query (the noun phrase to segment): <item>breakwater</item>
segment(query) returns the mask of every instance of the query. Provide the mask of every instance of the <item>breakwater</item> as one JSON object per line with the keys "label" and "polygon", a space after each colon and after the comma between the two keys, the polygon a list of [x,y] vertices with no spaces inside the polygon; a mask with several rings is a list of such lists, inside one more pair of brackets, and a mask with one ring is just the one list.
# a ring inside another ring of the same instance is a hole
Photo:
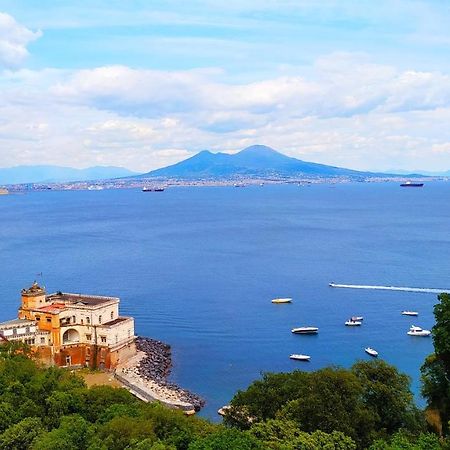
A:
{"label": "breakwater", "polygon": [[427,288],[409,287],[386,286],[376,285],[364,285],[344,284],[330,283],[329,286],[335,288],[361,289],[374,290],[380,290],[401,291],[406,292],[429,293],[439,294],[442,293],[450,293],[450,289]]}
{"label": "breakwater", "polygon": [[170,374],[172,366],[171,349],[169,345],[159,341],[147,338],[139,337],[136,340],[137,349],[145,353],[146,357],[142,359],[138,367],[139,373],[144,379],[156,381],[160,385],[165,387],[177,393],[181,401],[192,404],[197,411],[204,407],[205,402],[201,397],[185,389],[181,388],[174,383],[167,380]]}
{"label": "breakwater", "polygon": [[205,402],[201,397],[183,388],[168,380],[171,371],[172,365],[171,349],[169,345],[157,340],[137,336],[136,341],[137,355],[122,365],[117,368],[116,377],[141,398],[146,401],[156,400],[170,407],[178,408],[187,411],[198,411],[204,406]]}

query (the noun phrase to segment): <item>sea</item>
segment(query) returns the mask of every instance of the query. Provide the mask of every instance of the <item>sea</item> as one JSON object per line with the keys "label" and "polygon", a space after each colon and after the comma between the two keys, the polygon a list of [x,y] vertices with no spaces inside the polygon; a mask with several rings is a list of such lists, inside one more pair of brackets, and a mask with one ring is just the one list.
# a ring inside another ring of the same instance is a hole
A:
{"label": "sea", "polygon": [[[409,375],[418,405],[424,405],[420,393],[420,366],[432,349],[432,338],[409,337],[406,333],[412,324],[429,329],[433,326],[433,305],[437,302],[436,294],[388,291],[340,289],[329,287],[329,283],[440,288],[450,289],[450,182],[429,182],[422,188],[402,188],[396,183],[317,184],[308,186],[274,185],[239,187],[171,187],[162,192],[143,192],[138,190],[68,191],[31,192],[0,197],[0,321],[16,317],[21,289],[36,280],[51,292],[60,291],[121,297],[121,314],[134,316],[137,334],[165,341],[172,346],[173,356],[172,380],[203,397],[207,403],[200,415],[219,421],[217,410],[264,372],[315,370],[330,365],[349,367],[357,361],[370,359],[363,349],[368,346],[375,348],[381,358]],[[320,332],[314,336],[293,335],[290,328],[299,326],[318,326]],[[353,315],[365,316],[362,327],[345,327],[344,322]],[[291,352],[311,355],[310,363],[289,360]],[[270,303],[274,297],[293,297],[293,304],[277,305]],[[400,312],[406,309],[419,311],[419,317],[404,317]]]}

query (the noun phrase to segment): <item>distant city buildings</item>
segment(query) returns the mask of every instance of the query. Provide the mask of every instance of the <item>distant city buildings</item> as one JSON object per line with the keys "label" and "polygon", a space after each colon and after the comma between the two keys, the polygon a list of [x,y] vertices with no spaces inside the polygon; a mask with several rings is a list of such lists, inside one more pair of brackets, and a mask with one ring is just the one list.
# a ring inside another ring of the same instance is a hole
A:
{"label": "distant city buildings", "polygon": [[0,337],[1,341],[20,341],[29,345],[39,358],[46,363],[66,367],[97,367],[101,369],[114,369],[119,363],[128,359],[136,354],[134,329],[134,318],[119,316],[119,298],[58,292],[47,295],[45,289],[34,282],[30,288],[21,290],[21,305],[18,312],[18,318],[0,324]]}

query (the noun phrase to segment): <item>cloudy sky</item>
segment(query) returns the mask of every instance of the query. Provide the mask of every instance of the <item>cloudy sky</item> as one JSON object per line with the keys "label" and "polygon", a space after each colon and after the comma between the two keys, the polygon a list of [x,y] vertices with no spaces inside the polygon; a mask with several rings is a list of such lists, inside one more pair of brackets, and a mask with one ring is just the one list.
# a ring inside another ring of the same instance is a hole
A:
{"label": "cloudy sky", "polygon": [[53,164],[77,167],[113,165],[144,171],[176,162],[204,149],[233,152],[258,142],[300,159],[358,169],[382,170],[395,169],[450,170],[450,2],[443,0],[315,0],[154,0],[0,0],[0,167],[28,164]]}

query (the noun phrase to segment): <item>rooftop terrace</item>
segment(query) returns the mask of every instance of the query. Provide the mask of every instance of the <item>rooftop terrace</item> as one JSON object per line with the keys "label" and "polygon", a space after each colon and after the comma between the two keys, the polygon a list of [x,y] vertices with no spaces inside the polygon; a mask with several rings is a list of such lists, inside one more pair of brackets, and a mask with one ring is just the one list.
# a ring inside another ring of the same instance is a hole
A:
{"label": "rooftop terrace", "polygon": [[96,306],[107,303],[112,302],[119,302],[119,298],[116,297],[100,296],[82,294],[66,293],[59,292],[46,296],[46,302],[55,302],[74,305],[87,306]]}

